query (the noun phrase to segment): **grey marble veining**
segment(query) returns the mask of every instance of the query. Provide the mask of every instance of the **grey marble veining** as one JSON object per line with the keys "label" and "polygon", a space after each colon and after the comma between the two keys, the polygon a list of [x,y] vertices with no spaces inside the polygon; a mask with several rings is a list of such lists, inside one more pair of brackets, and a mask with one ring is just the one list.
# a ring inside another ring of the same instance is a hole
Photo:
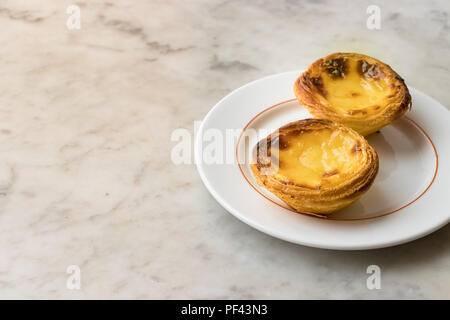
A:
{"label": "grey marble veining", "polygon": [[[252,80],[275,73],[304,68],[317,58],[335,51],[354,51],[372,55],[390,64],[403,76],[408,84],[430,95],[448,107],[450,103],[450,5],[449,1],[376,1],[381,9],[381,30],[367,30],[366,25],[368,1],[130,1],[126,0],[48,1],[2,0],[0,4],[1,49],[0,56],[0,273],[0,298],[293,298],[360,298],[450,298],[450,226],[427,237],[402,246],[370,251],[342,252],[309,248],[286,243],[256,231],[228,214],[209,194],[200,181],[194,165],[175,165],[170,162],[171,132],[178,127],[193,130],[194,121],[201,120],[210,108],[228,92]],[[366,267],[371,264],[380,265],[382,272],[382,290],[366,289]],[[81,8],[81,30],[68,30],[66,7],[72,3]],[[78,265],[81,269],[81,290],[67,290],[67,265]]]}

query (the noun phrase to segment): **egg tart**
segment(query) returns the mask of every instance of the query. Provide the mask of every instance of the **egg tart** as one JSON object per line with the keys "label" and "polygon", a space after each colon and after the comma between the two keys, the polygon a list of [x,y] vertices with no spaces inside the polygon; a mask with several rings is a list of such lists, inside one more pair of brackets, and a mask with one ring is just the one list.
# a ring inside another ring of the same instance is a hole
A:
{"label": "egg tart", "polygon": [[363,135],[367,135],[377,131],[403,115],[411,107],[411,97],[403,79],[388,65],[376,59],[365,55],[354,53],[334,53],[314,62],[294,83],[294,92],[299,102],[308,109],[313,117],[327,119],[344,124]]}
{"label": "egg tart", "polygon": [[349,205],[360,198],[369,188],[377,175],[379,163],[377,153],[359,133],[338,123],[321,119],[306,119],[290,123],[282,127],[257,143],[253,151],[253,162],[250,166],[254,176],[260,186],[264,187],[298,212],[316,215],[327,215]]}

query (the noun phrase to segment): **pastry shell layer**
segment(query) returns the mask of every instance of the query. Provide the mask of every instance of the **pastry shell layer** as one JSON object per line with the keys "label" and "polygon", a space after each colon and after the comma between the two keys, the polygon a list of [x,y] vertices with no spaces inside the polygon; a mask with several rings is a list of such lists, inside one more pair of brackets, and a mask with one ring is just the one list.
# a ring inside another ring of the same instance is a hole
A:
{"label": "pastry shell layer", "polygon": [[334,53],[314,62],[294,83],[294,92],[300,104],[306,107],[315,118],[327,119],[344,124],[363,135],[367,135],[377,131],[403,115],[411,107],[411,96],[403,79],[388,65],[376,59],[365,55],[354,53]]}
{"label": "pastry shell layer", "polygon": [[345,207],[357,200],[368,190],[377,175],[379,164],[377,153],[360,134],[353,130],[340,124],[328,120],[316,119],[306,119],[290,123],[282,127],[257,143],[253,151],[253,162],[250,166],[257,183],[274,194],[297,212],[318,215],[327,215]]}

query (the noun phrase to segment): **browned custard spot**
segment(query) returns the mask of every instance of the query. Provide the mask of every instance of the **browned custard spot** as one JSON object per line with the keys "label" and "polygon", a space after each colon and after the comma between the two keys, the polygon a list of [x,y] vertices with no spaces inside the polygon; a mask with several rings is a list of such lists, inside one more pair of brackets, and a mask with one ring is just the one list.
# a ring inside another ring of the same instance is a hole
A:
{"label": "browned custard spot", "polygon": [[371,64],[369,63],[365,60],[359,60],[358,63],[358,71],[360,74],[362,76],[369,79],[380,79],[384,77],[385,76],[383,72],[382,72],[377,64]]}
{"label": "browned custard spot", "polygon": [[340,57],[342,58],[336,58],[327,60],[322,63],[322,66],[325,70],[333,79],[337,79],[344,78],[347,72],[348,67],[347,66],[347,60],[348,59]]}
{"label": "browned custard spot", "polygon": [[322,96],[326,98],[327,97],[327,93],[324,87],[322,78],[319,76],[317,77],[315,77],[311,78],[311,83],[315,86]]}
{"label": "browned custard spot", "polygon": [[361,145],[359,141],[357,141],[353,146],[351,150],[351,153],[354,154],[361,151]]}
{"label": "browned custard spot", "polygon": [[359,114],[365,115],[368,113],[366,112],[368,111],[364,110],[360,109],[362,110],[350,110],[346,112],[350,115],[354,115]]}
{"label": "browned custard spot", "polygon": [[328,172],[326,172],[322,175],[325,177],[329,177],[335,175],[339,173],[339,170],[337,169],[335,169]]}

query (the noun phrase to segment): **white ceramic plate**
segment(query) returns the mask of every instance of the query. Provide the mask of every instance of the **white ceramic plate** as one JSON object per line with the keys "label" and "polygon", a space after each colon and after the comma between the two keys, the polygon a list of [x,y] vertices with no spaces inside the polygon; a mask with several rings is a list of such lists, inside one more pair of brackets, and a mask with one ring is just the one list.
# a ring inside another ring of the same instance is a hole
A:
{"label": "white ceramic plate", "polygon": [[450,112],[436,101],[417,90],[410,88],[413,104],[412,109],[406,116],[367,138],[378,153],[380,160],[380,170],[372,187],[359,201],[326,219],[295,213],[285,204],[269,192],[257,185],[249,169],[251,151],[257,141],[288,122],[311,117],[304,107],[300,106],[294,98],[292,86],[301,71],[294,71],[267,77],[250,83],[234,91],[224,98],[208,113],[198,131],[195,147],[195,154],[198,170],[206,187],[221,205],[240,220],[261,231],[281,239],[295,243],[315,247],[346,250],[380,248],[404,243],[426,235],[447,224],[450,219],[450,210],[448,204],[450,193]]}

